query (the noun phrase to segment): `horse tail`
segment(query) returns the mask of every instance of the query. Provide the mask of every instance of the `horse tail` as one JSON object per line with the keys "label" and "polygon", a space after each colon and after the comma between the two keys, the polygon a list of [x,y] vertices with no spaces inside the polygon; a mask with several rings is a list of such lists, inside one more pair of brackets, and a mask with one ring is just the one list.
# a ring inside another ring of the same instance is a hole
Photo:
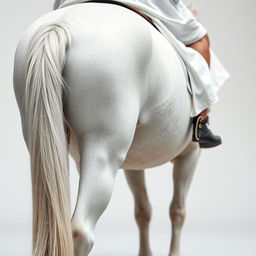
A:
{"label": "horse tail", "polygon": [[66,50],[70,43],[70,34],[63,24],[52,24],[41,27],[35,34],[31,41],[28,52],[26,80],[25,101],[25,107],[28,141],[28,148],[30,153],[32,185],[33,201],[33,256],[73,256],[74,252],[71,225],[70,189],[69,184],[68,155],[68,145],[65,130],[65,122],[63,110],[63,96],[65,85],[62,75],[66,57]]}

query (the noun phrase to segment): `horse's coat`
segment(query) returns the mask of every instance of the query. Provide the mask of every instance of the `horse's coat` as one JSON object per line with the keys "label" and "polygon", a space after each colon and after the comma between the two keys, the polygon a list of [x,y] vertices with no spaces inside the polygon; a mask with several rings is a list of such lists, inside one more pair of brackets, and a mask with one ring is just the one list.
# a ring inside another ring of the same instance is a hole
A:
{"label": "horse's coat", "polygon": [[[65,93],[64,114],[71,131],[71,152],[77,163],[80,173],[79,189],[76,207],[72,220],[72,228],[76,255],[83,256],[88,255],[93,243],[95,226],[110,199],[116,173],[119,167],[131,170],[140,170],[162,164],[172,160],[175,162],[174,174],[175,186],[174,199],[170,209],[173,226],[173,234],[170,256],[179,255],[179,235],[184,216],[184,208],[185,198],[199,154],[198,145],[191,142],[191,98],[186,86],[186,77],[180,60],[176,52],[166,39],[144,19],[135,13],[119,6],[92,3],[67,7],[45,15],[29,27],[20,41],[16,54],[14,74],[14,87],[21,116],[24,137],[30,151],[30,141],[36,139],[31,137],[28,119],[39,123],[41,119],[47,121],[47,113],[53,125],[58,118],[54,110],[44,114],[44,100],[51,104],[48,91],[53,94],[56,87],[47,89],[47,86],[58,86],[58,75],[62,73],[69,88]],[[142,181],[135,187],[143,192],[134,194],[138,205],[139,219],[144,219],[144,205],[148,206]],[[39,85],[45,86],[43,93],[45,98],[38,92],[34,92],[38,99],[38,103],[33,99],[35,109],[25,110],[25,104],[29,106],[25,88],[33,93],[35,81]],[[147,227],[140,224],[142,240],[140,256],[150,255]],[[41,127],[37,132],[47,142],[51,140],[59,141],[58,134],[52,133],[45,127]],[[62,60],[66,58],[64,70],[53,68],[50,59]],[[62,248],[54,251],[49,251],[47,256],[70,256]],[[43,255],[43,250],[48,250],[43,243],[35,238],[34,243],[38,242],[38,246],[36,256]],[[54,152],[44,152],[47,157],[40,159],[47,167],[47,158],[54,159],[58,153]],[[133,190],[132,182],[134,175],[127,171],[127,177]],[[71,38],[71,42],[66,44],[58,38]],[[48,207],[59,202],[53,199],[48,201]],[[67,47],[65,57],[62,51],[64,46]],[[48,230],[44,229],[37,233],[42,232],[47,235]],[[47,186],[52,187],[50,178]],[[56,218],[53,211],[50,218]],[[29,66],[35,63],[34,70]],[[49,169],[49,173],[55,171],[59,171]],[[31,77],[30,83],[26,76]],[[42,43],[37,43],[43,37]],[[41,147],[39,142],[37,151]],[[43,180],[36,180],[40,184]],[[33,113],[28,118],[28,113]],[[68,227],[62,227],[61,231]],[[44,192],[43,188],[39,194]]]}

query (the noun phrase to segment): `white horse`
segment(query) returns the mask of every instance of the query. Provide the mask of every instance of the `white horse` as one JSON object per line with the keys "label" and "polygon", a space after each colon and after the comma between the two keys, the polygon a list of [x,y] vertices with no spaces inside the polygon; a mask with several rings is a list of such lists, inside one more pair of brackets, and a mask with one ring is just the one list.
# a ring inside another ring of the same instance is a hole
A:
{"label": "white horse", "polygon": [[[185,200],[200,152],[198,144],[192,142],[191,97],[187,89],[186,76],[181,61],[171,45],[153,26],[135,12],[117,5],[98,3],[80,4],[50,12],[39,19],[26,30],[20,41],[16,52],[14,74],[14,88],[21,115],[23,133],[31,158],[33,197],[33,256],[87,256],[93,246],[95,225],[109,203],[116,174],[119,168],[124,168],[127,180],[135,200],[135,214],[140,236],[140,256],[152,255],[149,243],[149,226],[151,211],[144,180],[144,169],[154,167],[170,161],[174,162],[174,194],[170,209],[170,216],[172,223],[172,237],[169,256],[180,256],[180,235],[185,216]],[[80,175],[79,188],[75,210],[71,221],[68,173],[68,151],[76,161]]]}

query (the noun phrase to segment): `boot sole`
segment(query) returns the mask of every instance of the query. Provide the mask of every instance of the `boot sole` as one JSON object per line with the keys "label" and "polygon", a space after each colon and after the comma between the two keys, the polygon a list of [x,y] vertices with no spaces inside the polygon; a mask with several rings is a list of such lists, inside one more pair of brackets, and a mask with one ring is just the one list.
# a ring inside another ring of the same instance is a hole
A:
{"label": "boot sole", "polygon": [[221,142],[217,144],[203,143],[199,143],[201,149],[202,148],[212,148],[218,146],[222,144],[222,142]]}

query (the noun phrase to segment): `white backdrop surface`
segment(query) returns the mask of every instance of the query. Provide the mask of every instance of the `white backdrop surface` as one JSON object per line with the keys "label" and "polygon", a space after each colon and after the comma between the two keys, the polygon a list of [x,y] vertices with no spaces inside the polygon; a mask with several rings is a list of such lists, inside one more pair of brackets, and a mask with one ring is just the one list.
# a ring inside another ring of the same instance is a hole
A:
{"label": "white backdrop surface", "polygon": [[[206,1],[198,0],[194,3],[201,21],[208,30],[214,49],[230,72],[232,77],[220,92],[220,102],[215,105],[211,113],[211,128],[223,137],[223,145],[219,148],[203,151],[188,197],[187,208],[187,217],[182,238],[182,251],[184,256],[256,256],[256,153],[255,147],[256,139],[256,119],[255,110],[256,106],[255,59],[256,28],[255,23],[256,2],[252,0],[210,0]],[[0,255],[7,256],[26,256],[31,254],[31,191],[28,155],[22,136],[18,110],[15,100],[12,85],[12,73],[14,53],[17,42],[23,30],[38,17],[51,9],[53,1],[12,0],[1,3],[0,16],[1,35],[0,62],[1,77],[0,94],[0,230]],[[97,226],[96,243],[92,253],[93,256],[113,256],[117,255],[128,256],[136,255],[138,243],[138,237],[135,223],[133,219],[133,201],[121,170],[116,181],[114,192],[109,206]],[[172,194],[172,180],[171,163],[166,165],[147,171],[147,180],[150,197],[153,208],[153,217],[151,229],[151,236],[153,251],[156,256],[167,255],[170,233],[170,224],[168,214],[168,209]],[[71,169],[72,196],[74,203],[78,178],[72,162]]]}

